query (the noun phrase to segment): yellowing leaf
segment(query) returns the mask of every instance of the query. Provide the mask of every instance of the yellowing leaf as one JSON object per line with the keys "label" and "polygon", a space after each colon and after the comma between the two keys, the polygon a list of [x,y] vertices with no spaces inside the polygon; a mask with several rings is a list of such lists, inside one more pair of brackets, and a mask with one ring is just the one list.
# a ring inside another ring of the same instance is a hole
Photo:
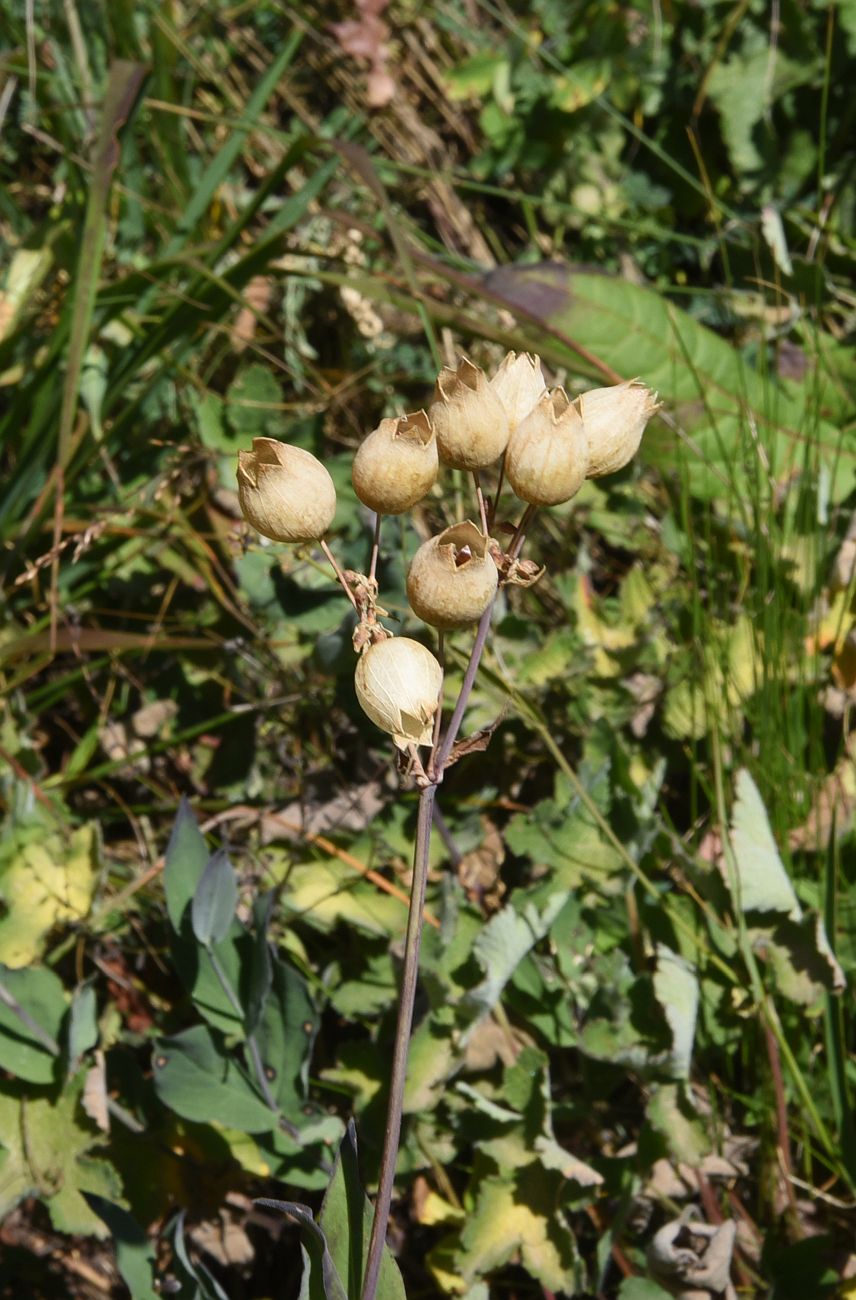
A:
{"label": "yellowing leaf", "polygon": [[49,933],[56,925],[85,917],[89,911],[96,882],[99,853],[97,830],[93,824],[88,824],[71,833],[67,840],[58,832],[44,834],[37,840],[28,834],[21,837],[0,873],[0,899],[5,905],[7,914],[0,923],[0,962],[11,968],[19,968],[31,964],[40,954]]}
{"label": "yellowing leaf", "polygon": [[402,933],[406,917],[401,902],[379,892],[374,886],[364,883],[361,876],[339,863],[314,862],[293,867],[287,874],[287,886],[282,895],[282,903],[289,912],[325,931],[330,930],[342,920],[370,934],[386,937]]}
{"label": "yellowing leaf", "polygon": [[519,1170],[513,1180],[490,1176],[480,1182],[478,1200],[467,1220],[455,1258],[458,1273],[467,1285],[518,1256],[524,1268],[548,1290],[574,1294],[577,1287],[577,1259],[574,1239],[558,1207],[563,1180],[560,1174],[547,1173],[536,1165]]}
{"label": "yellowing leaf", "polygon": [[116,1202],[121,1192],[118,1176],[110,1163],[90,1156],[91,1147],[104,1139],[90,1124],[79,1121],[79,1103],[86,1076],[81,1071],[68,1085],[57,1099],[44,1095],[31,1098],[21,1096],[9,1085],[0,1092],[0,1132],[3,1144],[0,1148],[0,1220],[25,1197],[35,1194],[46,1203],[55,1230],[63,1233],[108,1236],[108,1229],[89,1207],[82,1195],[83,1191],[94,1192]]}

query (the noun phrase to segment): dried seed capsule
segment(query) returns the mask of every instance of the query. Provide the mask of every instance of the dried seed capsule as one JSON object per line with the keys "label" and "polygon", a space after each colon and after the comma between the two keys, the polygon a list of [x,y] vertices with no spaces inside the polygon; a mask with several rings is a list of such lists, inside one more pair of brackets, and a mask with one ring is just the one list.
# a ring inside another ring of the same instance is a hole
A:
{"label": "dried seed capsule", "polygon": [[620,384],[591,390],[581,395],[578,401],[584,424],[589,450],[589,462],[587,477],[594,478],[615,472],[625,466],[638,450],[647,421],[661,408],[656,395],[637,378]]}
{"label": "dried seed capsule", "polygon": [[363,710],[376,725],[392,736],[395,744],[402,750],[410,744],[430,744],[443,676],[441,667],[435,656],[424,645],[409,638],[395,637],[373,643],[360,657],[355,671],[355,687],[358,701]]}
{"label": "dried seed capsule", "polygon": [[532,504],[549,506],[565,502],[575,495],[585,479],[588,465],[588,448],[582,419],[576,405],[569,400],[563,389],[558,388],[543,395],[534,409],[513,432],[506,454],[506,474],[517,497]]}
{"label": "dried seed capsule", "polygon": [[436,439],[429,418],[423,410],[400,417],[384,419],[376,429],[368,435],[356,452],[352,468],[352,478],[355,491],[362,504],[379,513],[395,515],[407,511],[426,495],[436,481],[440,469]]}
{"label": "dried seed capsule", "polygon": [[507,413],[512,432],[534,408],[546,390],[539,357],[528,353],[517,354],[510,350],[490,382],[490,386],[500,399]]}
{"label": "dried seed capsule", "polygon": [[453,467],[472,470],[488,465],[499,457],[507,445],[510,429],[508,416],[502,402],[491,387],[482,369],[462,357],[456,369],[445,367],[439,373],[429,414],[436,433],[439,456],[444,463]]}
{"label": "dried seed capsule", "polygon": [[333,481],[323,464],[309,452],[270,438],[253,438],[253,450],[240,452],[237,474],[240,506],[246,520],[264,536],[280,542],[300,542],[320,540],[327,531],[336,511],[336,495]]}
{"label": "dried seed capsule", "polygon": [[488,550],[488,540],[473,522],[467,521],[451,527],[424,543],[415,554],[407,575],[407,596],[414,613],[425,622],[441,630],[452,630],[478,621],[495,594],[498,578],[496,566]]}

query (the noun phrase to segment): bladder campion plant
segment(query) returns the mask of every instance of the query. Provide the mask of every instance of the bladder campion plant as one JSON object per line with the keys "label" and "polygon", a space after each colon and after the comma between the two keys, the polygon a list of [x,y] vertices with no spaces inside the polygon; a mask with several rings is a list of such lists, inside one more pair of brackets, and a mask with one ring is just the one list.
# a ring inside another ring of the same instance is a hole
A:
{"label": "bladder campion plant", "polygon": [[[368,574],[341,569],[325,537],[335,516],[335,490],[324,465],[309,453],[268,438],[255,438],[252,451],[239,453],[238,479],[241,508],[249,524],[273,541],[320,544],[357,615],[355,689],[361,708],[407,758],[408,770],[420,791],[412,883],[387,1118],[371,1234],[362,1286],[362,1300],[375,1300],[399,1146],[408,1049],[412,1025],[434,803],[446,769],[468,743],[457,740],[487,638],[497,592],[506,585],[532,586],[544,571],[520,556],[535,510],[570,501],[587,479],[621,470],[637,451],[646,424],[659,408],[656,395],[638,380],[592,390],[571,401],[562,388],[547,390],[538,357],[509,352],[492,379],[466,358],[440,371],[429,410],[383,420],[359,447],[352,466],[356,496],[377,515]],[[415,553],[407,577],[407,596],[414,615],[437,632],[437,654],[418,641],[393,634],[382,622],[385,612],[378,603],[377,565],[382,518],[411,510],[436,485],[441,465],[472,472],[478,522],[464,519],[426,541]],[[445,633],[477,625],[461,689],[447,724],[442,723]],[[516,525],[499,527],[498,509],[504,479],[524,506]],[[483,494],[478,472],[500,461],[494,498]],[[511,539],[504,548],[493,533]]]}

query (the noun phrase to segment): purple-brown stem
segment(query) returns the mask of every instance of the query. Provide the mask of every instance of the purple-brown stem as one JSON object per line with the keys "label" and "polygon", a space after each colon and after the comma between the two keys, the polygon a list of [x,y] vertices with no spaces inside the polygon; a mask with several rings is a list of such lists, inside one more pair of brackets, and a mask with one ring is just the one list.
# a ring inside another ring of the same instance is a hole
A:
{"label": "purple-brown stem", "polygon": [[333,553],[325,539],[322,538],[319,543],[322,550],[331,565],[340,584],[355,610],[357,610],[357,603],[354,594],[346,580],[343,572],[337,562]]}
{"label": "purple-brown stem", "polygon": [[407,1063],[417,981],[431,832],[436,791],[460,729],[485,645],[493,608],[492,601],[480,620],[459,696],[447,729],[438,749],[436,741],[428,769],[430,783],[420,793],[412,886],[405,945],[404,965],[394,1046],[387,1117],[374,1212],[361,1296],[361,1300],[375,1300],[390,1208],[401,1128]]}
{"label": "purple-brown stem", "polygon": [[400,1136],[408,1054],[417,981],[422,929],[422,918],[426,889],[433,808],[437,785],[432,783],[424,788],[420,795],[414,856],[414,867],[406,935],[404,963],[392,1064],[389,1099],[377,1194],[362,1289],[362,1300],[375,1300],[391,1203],[394,1178]]}

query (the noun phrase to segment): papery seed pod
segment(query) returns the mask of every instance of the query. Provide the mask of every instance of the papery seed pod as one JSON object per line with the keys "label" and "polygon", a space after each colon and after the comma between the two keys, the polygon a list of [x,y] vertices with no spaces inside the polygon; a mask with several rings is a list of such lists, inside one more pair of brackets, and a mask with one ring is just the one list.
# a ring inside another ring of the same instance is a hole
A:
{"label": "papery seed pod", "polygon": [[456,468],[474,470],[490,464],[500,456],[507,445],[510,429],[509,419],[504,406],[492,388],[483,370],[465,358],[461,358],[456,369],[443,367],[438,376],[429,415],[435,430],[440,459],[446,464]]}
{"label": "papery seed pod", "polygon": [[237,474],[240,507],[246,520],[262,535],[279,542],[302,542],[320,540],[327,531],[336,511],[336,495],[333,481],[323,464],[309,452],[271,438],[253,438],[253,450],[240,452]]}
{"label": "papery seed pod", "polygon": [[505,407],[512,432],[534,408],[546,390],[539,357],[528,353],[517,354],[510,350],[490,381],[490,385]]}
{"label": "papery seed pod", "polygon": [[453,630],[478,621],[495,594],[498,581],[497,569],[488,549],[488,540],[470,520],[451,527],[424,543],[415,554],[407,575],[407,596],[414,613],[426,623],[441,630]]}
{"label": "papery seed pod", "polygon": [[620,384],[599,388],[583,393],[578,399],[589,448],[589,464],[586,477],[593,478],[616,472],[627,464],[637,451],[647,422],[661,408],[656,395],[637,378]]}
{"label": "papery seed pod", "polygon": [[582,419],[575,404],[570,401],[563,389],[558,388],[544,394],[534,409],[513,432],[506,454],[506,475],[516,495],[527,503],[549,506],[565,502],[575,495],[585,479],[588,465],[588,448]]}
{"label": "papery seed pod", "polygon": [[391,735],[398,749],[406,749],[409,744],[431,744],[433,721],[438,706],[443,674],[438,660],[424,645],[409,638],[394,637],[374,643],[360,656],[355,673],[355,686],[358,702],[365,713],[381,729]]}
{"label": "papery seed pod", "polygon": [[362,503],[377,513],[395,515],[407,511],[426,495],[436,481],[439,473],[439,463],[436,439],[430,420],[423,410],[412,414],[382,420],[377,428],[367,436],[356,452],[352,468],[352,480],[356,494]]}

